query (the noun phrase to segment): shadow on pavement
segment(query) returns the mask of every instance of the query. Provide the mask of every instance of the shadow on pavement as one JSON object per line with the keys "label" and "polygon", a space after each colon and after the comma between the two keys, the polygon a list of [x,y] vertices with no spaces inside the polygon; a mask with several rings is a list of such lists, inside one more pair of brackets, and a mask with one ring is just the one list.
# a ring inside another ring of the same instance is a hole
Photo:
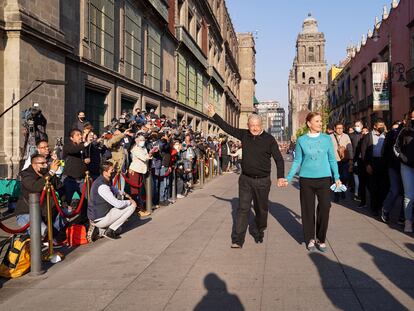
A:
{"label": "shadow on pavement", "polygon": [[406,293],[410,297],[414,298],[414,293],[412,289],[414,282],[414,260],[407,258],[401,256],[389,251],[367,243],[360,243],[359,245],[368,253],[372,256],[373,261],[381,272],[396,286]]}
{"label": "shadow on pavement", "polygon": [[123,232],[124,233],[125,233],[134,229],[147,223],[151,221],[152,219],[151,217],[143,219],[141,219],[138,217],[131,217],[131,219],[126,222],[123,226],[121,236]]}
{"label": "shadow on pavement", "polygon": [[274,202],[270,202],[269,212],[280,224],[284,229],[298,244],[302,244],[303,240],[303,229],[300,220],[301,220],[301,216],[293,211],[287,207],[281,204]]}
{"label": "shadow on pavement", "polygon": [[[349,282],[349,278],[347,277],[350,286],[356,296],[356,299],[359,303],[362,310],[409,310],[403,305],[389,292],[378,282],[367,274],[359,270],[341,263],[341,265],[343,270],[347,276],[350,276],[364,287],[361,292],[364,294],[363,298],[358,291],[358,288],[354,288],[352,282]],[[320,276],[321,284],[327,296],[331,301],[334,306],[340,310],[352,310],[352,307],[355,307],[355,303],[353,303],[345,296],[341,293],[344,289],[332,290],[332,271],[338,268],[338,262],[334,261],[319,253],[310,253],[309,256],[317,268]],[[369,284],[368,289],[366,286]]]}
{"label": "shadow on pavement", "polygon": [[[235,230],[235,227],[237,211],[239,204],[239,198],[235,197],[231,199],[222,198],[215,195],[211,196],[219,200],[224,201],[231,203],[232,211],[231,210],[232,220],[232,234]],[[249,211],[248,220],[248,229],[249,233],[253,238],[257,236],[257,227],[255,221],[255,215],[252,210]]]}
{"label": "shadow on pavement", "polygon": [[204,279],[204,285],[208,292],[196,306],[193,311],[220,311],[224,310],[229,311],[244,311],[245,309],[237,295],[231,294],[228,292],[226,283],[215,274],[210,272]]}
{"label": "shadow on pavement", "polygon": [[405,242],[405,246],[413,252],[414,252],[414,244],[406,243]]}

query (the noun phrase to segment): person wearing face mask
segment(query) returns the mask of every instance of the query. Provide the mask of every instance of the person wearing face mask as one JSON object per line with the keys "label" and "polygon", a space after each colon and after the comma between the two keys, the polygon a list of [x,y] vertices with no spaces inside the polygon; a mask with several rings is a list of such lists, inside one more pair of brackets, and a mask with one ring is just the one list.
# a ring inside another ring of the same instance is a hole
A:
{"label": "person wearing face mask", "polygon": [[[129,178],[134,184],[138,184],[143,181],[144,176],[148,171],[148,166],[149,162],[152,157],[152,153],[148,153],[146,146],[146,141],[144,136],[140,135],[135,139],[135,144],[131,151],[131,155],[132,161],[129,167]],[[148,212],[144,209],[144,205],[140,197],[141,192],[141,188],[135,188],[131,186],[131,195],[133,199],[137,202],[139,210],[137,214],[141,217],[146,217],[150,215],[150,212]]]}
{"label": "person wearing face mask", "polygon": [[359,184],[359,172],[360,172],[357,159],[355,156],[358,144],[362,137],[362,130],[363,126],[362,122],[359,120],[354,123],[354,127],[353,128],[354,132],[349,134],[350,139],[351,141],[353,153],[352,155],[353,163],[353,167],[351,167],[350,171],[352,175],[351,178],[353,178],[354,198],[354,200],[359,201],[360,201],[359,192],[358,194]]}
{"label": "person wearing face mask", "polygon": [[87,123],[87,122],[84,110],[83,112],[82,110],[78,111],[77,118],[72,127],[74,129],[78,129],[82,131],[83,131],[85,123]]}
{"label": "person wearing face mask", "polygon": [[401,163],[401,174],[404,192],[404,203],[405,221],[404,232],[413,233],[413,216],[414,194],[414,109],[411,109],[407,116],[405,123],[405,127],[401,130],[394,147],[395,152]]}
{"label": "person wearing face mask", "polygon": [[[24,226],[30,221],[29,206],[29,193],[37,193],[41,194],[45,186],[46,181],[45,178],[49,176],[49,180],[54,187],[58,189],[60,183],[56,175],[56,173],[59,167],[59,160],[53,160],[50,165],[50,169],[48,166],[47,160],[45,156],[41,154],[37,154],[32,157],[31,161],[31,165],[20,173],[21,179],[21,194],[16,206],[15,212],[17,223],[20,227]],[[41,234],[44,238],[47,230],[46,221],[47,214],[46,205],[46,201],[45,199],[41,207],[41,214],[42,218],[41,229]],[[63,225],[61,218],[57,216],[56,209],[53,209],[55,213],[53,214],[55,220],[54,227],[56,230],[60,230]],[[54,236],[56,237],[56,232]]]}
{"label": "person wearing face mask", "polygon": [[383,153],[383,147],[385,139],[385,124],[383,119],[379,118],[374,121],[373,130],[362,139],[361,146],[361,157],[367,172],[368,182],[368,188],[370,192],[371,201],[370,204],[370,209],[373,216],[378,216],[388,191],[388,180],[387,167]]}
{"label": "person wearing face mask", "polygon": [[404,218],[404,208],[401,200],[399,200],[403,193],[403,187],[401,178],[400,167],[400,162],[394,152],[394,146],[396,142],[398,136],[403,127],[403,124],[397,121],[398,122],[394,122],[391,129],[386,135],[383,148],[383,153],[385,161],[387,165],[388,175],[390,183],[390,187],[387,195],[384,201],[381,216],[381,220],[385,223],[389,221],[389,216],[392,209],[395,205],[395,202],[398,202],[401,208],[400,211],[400,219]]}
{"label": "person wearing face mask", "polygon": [[[92,240],[95,240],[100,230],[94,229],[97,228],[105,230],[102,235],[111,240],[119,239],[120,237],[117,231],[127,220],[134,212],[136,208],[136,203],[129,195],[122,192],[112,185],[112,181],[115,171],[114,165],[110,162],[104,162],[101,167],[102,175],[97,178],[92,185],[88,204],[87,215],[90,222],[90,228]],[[121,200],[116,197],[119,195],[124,195],[128,200]]]}

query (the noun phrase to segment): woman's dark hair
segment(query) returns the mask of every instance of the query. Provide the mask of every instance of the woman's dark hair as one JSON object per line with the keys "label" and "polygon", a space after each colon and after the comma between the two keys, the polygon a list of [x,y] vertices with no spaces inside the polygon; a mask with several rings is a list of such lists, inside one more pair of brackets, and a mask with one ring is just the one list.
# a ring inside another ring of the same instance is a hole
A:
{"label": "woman's dark hair", "polygon": [[321,116],[322,115],[318,112],[310,112],[306,117],[305,122],[306,120],[306,126],[309,127],[307,124],[307,122],[311,122],[313,118],[317,116]]}

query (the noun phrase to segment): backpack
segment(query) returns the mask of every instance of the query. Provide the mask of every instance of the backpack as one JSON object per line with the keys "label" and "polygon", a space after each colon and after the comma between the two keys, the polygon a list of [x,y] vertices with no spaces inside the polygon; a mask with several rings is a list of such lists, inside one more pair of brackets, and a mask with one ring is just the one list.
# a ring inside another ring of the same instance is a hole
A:
{"label": "backpack", "polygon": [[7,278],[16,278],[21,276],[26,273],[30,270],[30,238],[28,234],[23,235],[19,234],[16,234],[5,240],[3,245],[0,249],[0,257],[3,252],[3,250],[7,245],[7,249],[4,255],[4,257],[0,265],[0,276]]}
{"label": "backpack", "polygon": [[86,227],[83,225],[78,224],[74,224],[69,226],[66,230],[66,236],[67,238],[65,242],[67,245],[73,247],[73,246],[77,246],[85,244],[88,244]]}

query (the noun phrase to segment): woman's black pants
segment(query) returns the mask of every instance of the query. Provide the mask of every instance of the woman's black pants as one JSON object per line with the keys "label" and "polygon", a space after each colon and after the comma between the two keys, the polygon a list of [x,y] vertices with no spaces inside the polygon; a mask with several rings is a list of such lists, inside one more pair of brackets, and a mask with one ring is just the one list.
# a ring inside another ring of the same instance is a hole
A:
{"label": "woman's black pants", "polygon": [[[305,178],[301,177],[299,182],[300,186],[300,197],[302,221],[305,243],[308,244],[311,239],[315,239],[321,243],[325,243],[326,235],[328,227],[330,207],[331,207],[331,200],[330,191],[331,179],[330,177],[318,178]],[[318,200],[318,203],[316,215],[316,229],[315,226],[315,196]]]}

